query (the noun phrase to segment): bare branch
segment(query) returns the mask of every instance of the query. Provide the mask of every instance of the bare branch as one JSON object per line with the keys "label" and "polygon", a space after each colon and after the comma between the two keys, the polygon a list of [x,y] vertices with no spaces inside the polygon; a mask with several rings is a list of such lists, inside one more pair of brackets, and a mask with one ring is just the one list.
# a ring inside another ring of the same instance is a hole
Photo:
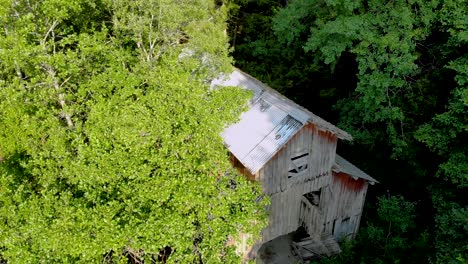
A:
{"label": "bare branch", "polygon": [[17,61],[16,60],[14,61],[16,73],[21,83],[23,79],[23,78],[20,68],[18,65]]}
{"label": "bare branch", "polygon": [[63,93],[60,92],[61,87],[72,77],[69,77],[64,81],[60,84],[58,78],[57,78],[55,69],[52,66],[48,65],[43,65],[44,70],[47,72],[52,79],[54,88],[58,94],[58,101],[62,109],[62,111],[59,115],[66,120],[68,127],[73,128],[74,124],[69,114],[68,114],[64,111],[66,106],[65,98]]}
{"label": "bare branch", "polygon": [[71,79],[71,76],[69,77],[62,82],[62,84],[60,84],[60,88],[65,84]]}
{"label": "bare branch", "polygon": [[55,28],[58,24],[58,21],[55,20],[52,24],[51,26],[45,35],[41,43],[44,47],[45,45],[45,43],[50,34],[52,33]]}

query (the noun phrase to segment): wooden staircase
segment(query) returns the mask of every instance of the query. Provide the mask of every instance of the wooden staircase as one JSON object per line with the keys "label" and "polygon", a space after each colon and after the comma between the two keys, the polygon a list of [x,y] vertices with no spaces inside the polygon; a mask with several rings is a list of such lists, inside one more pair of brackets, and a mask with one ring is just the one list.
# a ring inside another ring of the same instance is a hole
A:
{"label": "wooden staircase", "polygon": [[338,244],[331,235],[330,236],[320,238],[316,237],[308,237],[301,240],[297,242],[292,242],[292,249],[297,258],[301,259],[303,261],[329,256],[337,254],[341,252],[341,250]]}
{"label": "wooden staircase", "polygon": [[324,217],[319,207],[313,204],[310,200],[305,197],[302,197],[299,217],[299,225],[304,229],[308,236],[297,241],[292,241],[292,250],[293,252],[299,260],[306,261],[317,258],[326,257],[341,253],[341,250],[337,242],[331,234],[324,234],[322,229],[324,220],[323,219]]}

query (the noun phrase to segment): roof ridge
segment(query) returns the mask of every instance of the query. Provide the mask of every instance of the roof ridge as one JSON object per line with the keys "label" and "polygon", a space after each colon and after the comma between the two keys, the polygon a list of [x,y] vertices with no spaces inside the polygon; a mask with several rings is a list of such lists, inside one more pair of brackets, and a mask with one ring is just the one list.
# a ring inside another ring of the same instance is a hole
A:
{"label": "roof ridge", "polygon": [[335,162],[333,166],[333,167],[335,171],[339,172],[343,172],[352,176],[359,178],[364,179],[368,181],[372,184],[376,183],[380,183],[379,182],[356,166],[341,156],[337,153],[336,154]]}
{"label": "roof ridge", "polygon": [[[320,127],[337,135],[340,139],[352,141],[353,140],[352,136],[348,133],[322,118],[316,115],[307,109],[300,105],[296,103],[292,100],[283,95],[279,92],[271,87],[250,75],[235,67],[234,66],[234,71],[238,71],[241,74],[248,78],[253,82],[259,86],[264,89],[270,94],[292,105],[309,115],[309,121]],[[250,87],[244,87],[248,89]],[[280,108],[282,106],[277,106]]]}

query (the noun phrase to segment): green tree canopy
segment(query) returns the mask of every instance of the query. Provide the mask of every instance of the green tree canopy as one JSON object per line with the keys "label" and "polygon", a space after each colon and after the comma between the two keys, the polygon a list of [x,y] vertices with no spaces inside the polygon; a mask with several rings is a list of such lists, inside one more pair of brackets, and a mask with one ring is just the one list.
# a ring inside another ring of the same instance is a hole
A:
{"label": "green tree canopy", "polygon": [[[468,16],[468,0],[443,0],[439,1],[325,0],[260,1],[238,0],[239,11],[235,12],[231,30],[236,37],[234,56],[238,66],[263,80],[311,110],[333,121],[353,135],[357,143],[352,150],[345,146],[339,151],[348,152],[353,161],[381,182],[375,193],[402,194],[413,202],[416,216],[413,242],[429,233],[429,240],[426,245],[426,254],[436,263],[459,263],[468,260],[467,235],[468,217],[466,200],[468,161],[467,135],[468,129]],[[379,216],[370,214],[369,225],[380,225]],[[415,260],[419,257],[416,248],[408,250]],[[410,258],[398,258],[399,253],[395,252],[395,259],[382,261],[404,261]],[[369,248],[360,243],[354,250]],[[260,28],[261,32],[251,33],[253,28]],[[377,254],[375,250],[369,250],[370,254]]]}
{"label": "green tree canopy", "polygon": [[171,247],[169,262],[187,263],[201,261],[208,263],[237,262],[238,257],[225,245],[229,235],[234,237],[240,232],[258,235],[265,222],[264,204],[252,202],[260,193],[259,186],[245,180],[231,170],[220,134],[226,125],[236,120],[250,94],[231,88],[210,91],[206,81],[229,69],[230,61],[227,55],[227,38],[224,32],[226,8],[205,0],[189,1],[153,0],[147,1],[101,1],[79,0],[15,1],[1,0],[0,6],[0,161],[0,257],[12,263],[86,263],[123,261],[127,259],[156,260],[162,248]]}

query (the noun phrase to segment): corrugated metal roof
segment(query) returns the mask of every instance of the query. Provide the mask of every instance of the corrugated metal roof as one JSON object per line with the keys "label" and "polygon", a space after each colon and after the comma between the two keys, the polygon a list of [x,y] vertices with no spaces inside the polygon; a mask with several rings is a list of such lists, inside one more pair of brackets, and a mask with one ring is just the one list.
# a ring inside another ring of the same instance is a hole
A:
{"label": "corrugated metal roof", "polygon": [[309,115],[305,112],[300,109],[297,108],[292,106],[285,100],[280,97],[274,95],[270,93],[264,93],[263,97],[274,105],[280,108],[284,111],[292,116],[304,124],[308,122],[309,118]]}
{"label": "corrugated metal roof", "polygon": [[[285,112],[263,100],[260,101],[251,107],[249,111],[242,113],[239,122],[225,129],[222,135],[226,144],[230,150],[237,158],[237,159],[243,163],[244,158],[263,140],[267,137],[270,132],[274,130],[287,115]],[[265,105],[269,106],[265,110]]]}
{"label": "corrugated metal roof", "polygon": [[230,126],[223,131],[222,136],[227,147],[236,157],[251,173],[255,173],[268,162],[269,159],[298,131],[303,124],[272,103],[262,96],[259,97],[247,112],[242,113],[239,122]]}
{"label": "corrugated metal roof", "polygon": [[256,146],[241,160],[240,160],[244,165],[247,168],[253,173],[255,173],[267,163],[280,149],[303,125],[302,123],[288,115],[281,121],[281,123],[277,125],[273,131],[272,131]]}
{"label": "corrugated metal roof", "polygon": [[348,140],[352,140],[352,136],[349,134],[297,104],[292,101],[275,90],[269,87],[253,77],[245,73],[238,69],[236,69],[228,76],[223,76],[211,82],[211,87],[213,88],[217,86],[236,86],[253,91],[254,95],[250,102],[251,105],[255,104],[260,97],[265,99],[273,104],[304,124],[308,122],[312,123],[318,127],[331,132],[341,139]]}
{"label": "corrugated metal roof", "polygon": [[225,143],[228,148],[237,158],[251,173],[255,173],[265,165],[303,125],[309,122],[324,130],[329,131],[337,135],[338,138],[351,140],[353,138],[347,133],[310,112],[249,75],[237,69],[235,69],[228,77],[224,76],[220,78],[213,80],[211,84],[212,89],[218,86],[236,86],[253,91],[254,95],[250,102],[250,109],[242,114],[239,122],[228,127],[222,134]]}
{"label": "corrugated metal roof", "polygon": [[373,184],[379,181],[377,181],[373,178],[361,170],[345,159],[337,154],[336,155],[335,164],[333,165],[332,170],[336,172],[342,172],[347,174],[355,178],[360,178],[368,181],[372,184]]}

